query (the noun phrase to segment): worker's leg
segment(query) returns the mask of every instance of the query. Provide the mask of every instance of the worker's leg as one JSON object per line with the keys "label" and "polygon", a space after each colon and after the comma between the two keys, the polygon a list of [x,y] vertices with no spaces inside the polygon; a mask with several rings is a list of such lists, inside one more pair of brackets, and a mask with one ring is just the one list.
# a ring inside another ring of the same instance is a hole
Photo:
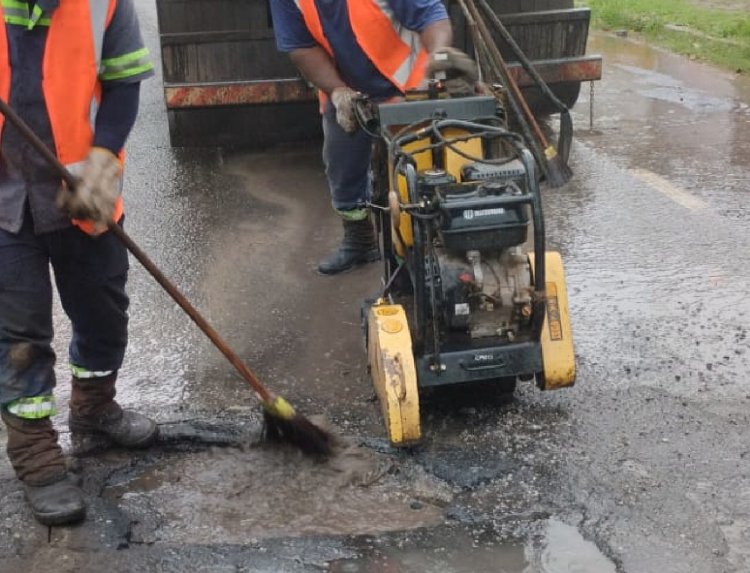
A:
{"label": "worker's leg", "polygon": [[50,417],[55,411],[53,392],[55,377],[53,368],[55,357],[51,344],[53,331],[52,318],[52,291],[50,282],[48,256],[42,241],[34,235],[28,218],[18,235],[0,230],[0,348],[0,414],[8,430],[7,453],[16,474],[21,481],[35,517],[41,522],[49,525],[69,523],[84,518],[85,506],[82,493],[68,478],[64,459]]}
{"label": "worker's leg", "polygon": [[341,218],[344,228],[344,237],[341,244],[334,253],[320,263],[318,268],[321,273],[333,274],[347,270],[357,265],[378,260],[380,256],[376,238],[366,205],[370,189],[370,162],[372,143],[371,137],[360,129],[353,134],[347,133],[337,124],[333,107],[329,102],[323,117],[324,144],[323,157],[334,208]]}
{"label": "worker's leg", "polygon": [[157,426],[153,421],[142,415],[122,409],[115,401],[117,372],[122,364],[127,343],[128,308],[129,300],[125,290],[128,267],[127,252],[122,243],[110,232],[94,238],[72,228],[59,233],[59,238],[50,246],[51,258],[63,307],[71,321],[73,334],[69,349],[70,366],[73,371],[69,423],[72,432],[104,433],[120,445],[131,447],[148,446],[157,437]]}

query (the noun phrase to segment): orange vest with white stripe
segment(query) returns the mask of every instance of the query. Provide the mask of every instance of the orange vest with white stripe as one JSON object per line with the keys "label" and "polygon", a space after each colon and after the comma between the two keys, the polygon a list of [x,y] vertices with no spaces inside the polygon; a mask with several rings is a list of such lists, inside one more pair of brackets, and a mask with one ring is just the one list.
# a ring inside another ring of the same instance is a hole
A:
{"label": "orange vest with white stripe", "polygon": [[[101,86],[98,78],[105,32],[114,13],[117,0],[62,0],[52,14],[44,52],[42,85],[58,159],[70,169],[84,161],[93,143],[95,120],[101,93]],[[0,97],[7,102],[10,94],[11,71],[5,22],[0,18]],[[73,223],[86,232],[91,232],[93,228],[92,222],[73,219]],[[123,204],[120,196],[115,207],[114,221],[118,221],[123,213]],[[0,138],[5,119],[0,113]]]}
{"label": "orange vest with white stripe", "polygon": [[[421,46],[418,34],[403,27],[395,18],[386,0],[346,0],[350,22],[356,41],[366,55],[385,78],[389,79],[401,92],[418,87],[425,77],[427,61],[427,54]],[[314,0],[295,0],[310,33],[319,45],[335,59],[333,52],[323,32],[322,24]]]}

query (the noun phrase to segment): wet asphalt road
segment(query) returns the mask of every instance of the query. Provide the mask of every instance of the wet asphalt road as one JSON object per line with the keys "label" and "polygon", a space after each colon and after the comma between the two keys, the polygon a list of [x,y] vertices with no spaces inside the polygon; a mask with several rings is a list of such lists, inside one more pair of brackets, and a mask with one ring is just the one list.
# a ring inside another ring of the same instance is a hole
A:
{"label": "wet asphalt road", "polygon": [[[323,414],[353,444],[333,466],[319,466],[290,452],[258,446],[259,417],[251,393],[211,345],[134,261],[131,276],[131,344],[121,377],[120,400],[159,419],[164,436],[160,446],[140,454],[93,451],[74,460],[91,503],[90,519],[78,528],[45,528],[32,521],[4,455],[0,460],[0,572],[51,571],[437,572],[736,573],[750,571],[750,480],[748,476],[748,302],[746,197],[750,189],[750,82],[622,39],[598,37],[590,50],[605,54],[605,79],[596,86],[594,129],[589,129],[587,89],[575,111],[577,139],[573,152],[574,181],[563,189],[544,192],[549,245],[562,251],[566,266],[579,371],[576,388],[547,395],[523,385],[512,403],[463,396],[425,406],[425,445],[408,453],[389,450],[367,375],[359,323],[359,303],[377,290],[378,265],[332,279],[314,274],[315,263],[337,242],[337,222],[329,207],[317,146],[252,154],[212,149],[170,149],[159,79],[145,85],[141,115],[130,142],[127,178],[128,231],[264,380],[306,412]],[[159,54],[152,4],[139,2],[143,27],[153,54]],[[58,424],[67,447],[65,383],[60,383]],[[68,328],[58,307],[57,350],[63,357]],[[65,380],[63,360],[57,374]]]}

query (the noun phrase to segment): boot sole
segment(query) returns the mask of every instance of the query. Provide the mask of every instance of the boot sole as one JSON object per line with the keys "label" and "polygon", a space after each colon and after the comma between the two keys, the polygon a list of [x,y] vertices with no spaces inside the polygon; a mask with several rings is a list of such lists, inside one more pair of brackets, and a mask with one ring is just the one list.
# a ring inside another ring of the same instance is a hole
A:
{"label": "boot sole", "polygon": [[83,427],[69,421],[69,429],[72,434],[86,435],[99,438],[100,437],[104,438],[113,444],[119,447],[131,449],[141,449],[149,447],[158,439],[159,433],[159,429],[158,425],[155,426],[154,431],[136,442],[128,443],[124,443],[117,440],[109,434],[103,431],[96,429],[87,427]]}
{"label": "boot sole", "polygon": [[32,510],[32,512],[37,521],[43,525],[50,526],[58,526],[74,524],[84,520],[86,513],[86,508],[84,507],[79,510],[63,515],[57,514],[48,514],[36,512]]}
{"label": "boot sole", "polygon": [[319,266],[317,269],[317,274],[324,276],[330,276],[334,275],[343,274],[351,271],[362,266],[378,261],[382,259],[381,255],[378,253],[377,257],[376,255],[369,256],[346,267],[340,269],[328,271],[322,271]]}

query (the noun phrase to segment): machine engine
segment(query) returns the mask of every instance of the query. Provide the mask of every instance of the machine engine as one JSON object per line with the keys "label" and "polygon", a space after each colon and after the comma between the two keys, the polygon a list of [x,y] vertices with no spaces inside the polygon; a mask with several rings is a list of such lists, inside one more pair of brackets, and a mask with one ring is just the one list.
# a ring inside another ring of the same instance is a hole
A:
{"label": "machine engine", "polygon": [[439,298],[445,324],[453,331],[466,332],[473,338],[496,337],[504,338],[511,342],[520,339],[528,329],[532,298],[531,279],[527,256],[517,247],[511,247],[500,252],[483,253],[479,251],[471,251],[461,254],[438,248]]}
{"label": "machine engine", "polygon": [[435,245],[436,267],[426,274],[435,278],[438,303],[445,327],[454,333],[466,333],[472,338],[496,337],[509,341],[522,340],[529,332],[529,320],[532,310],[532,280],[527,256],[521,246],[527,241],[529,224],[528,208],[524,206],[505,206],[504,198],[527,193],[525,171],[521,161],[513,160],[501,165],[468,164],[462,170],[460,183],[441,170],[433,170],[420,174],[420,189],[434,198],[439,207],[440,218]]}

